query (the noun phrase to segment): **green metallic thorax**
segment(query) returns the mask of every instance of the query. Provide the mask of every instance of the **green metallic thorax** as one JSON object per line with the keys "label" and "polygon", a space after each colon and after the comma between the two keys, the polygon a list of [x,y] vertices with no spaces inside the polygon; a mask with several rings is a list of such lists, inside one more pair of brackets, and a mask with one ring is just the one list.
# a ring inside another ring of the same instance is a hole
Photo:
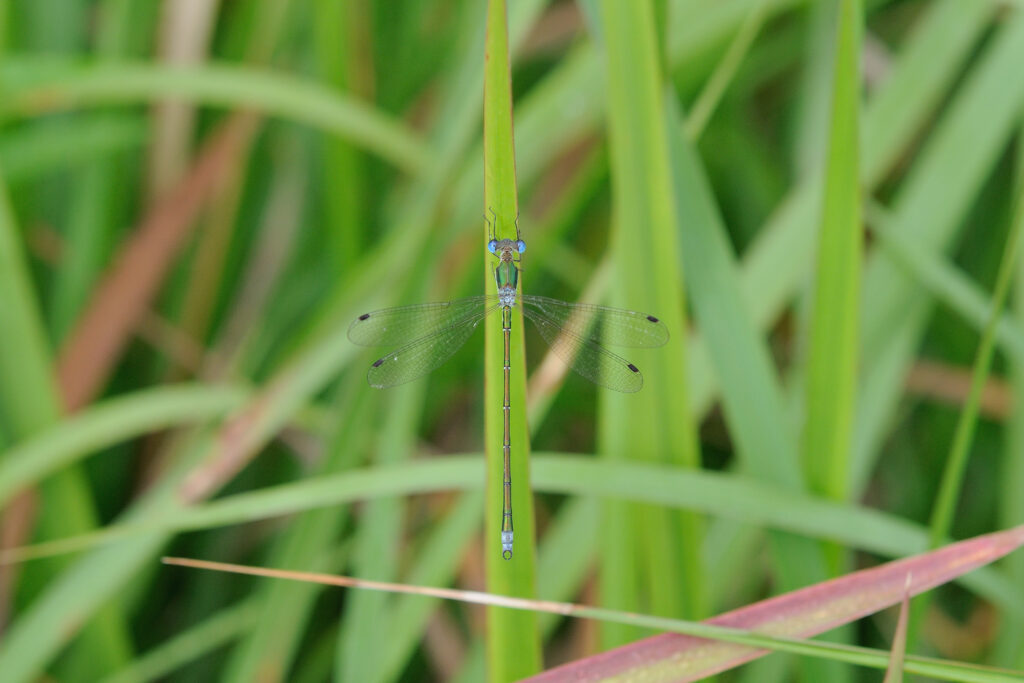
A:
{"label": "green metallic thorax", "polygon": [[499,294],[502,290],[511,289],[513,292],[517,290],[518,282],[518,269],[512,261],[501,260],[495,268],[495,278]]}

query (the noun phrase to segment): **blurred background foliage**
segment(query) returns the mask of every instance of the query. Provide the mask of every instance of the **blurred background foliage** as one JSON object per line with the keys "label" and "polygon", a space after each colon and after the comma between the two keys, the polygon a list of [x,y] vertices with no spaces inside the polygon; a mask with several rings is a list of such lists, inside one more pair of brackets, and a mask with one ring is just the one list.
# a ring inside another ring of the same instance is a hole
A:
{"label": "blurred background foliage", "polygon": [[[495,546],[482,527],[483,359],[478,338],[428,379],[385,393],[365,385],[369,355],[347,342],[346,325],[365,309],[479,294],[483,200],[481,124],[485,5],[475,0],[164,0],[12,0],[0,6],[0,493],[3,550],[77,537],[45,558],[0,565],[0,680],[479,680],[484,676],[483,611],[417,598],[369,595],[163,568],[156,560],[171,554],[425,584],[485,588],[483,555]],[[601,392],[549,361],[539,337],[526,335],[538,539],[537,596],[696,618],[779,593],[796,576],[773,550],[782,530],[806,536],[800,552],[825,553],[832,575],[923,548],[1003,251],[1022,161],[1024,10],[1012,0],[865,0],[861,61],[859,173],[865,220],[861,300],[845,311],[860,327],[848,468],[841,472],[838,523],[824,529],[804,517],[799,491],[791,504],[752,500],[733,516],[728,501],[673,504],[705,515],[658,521],[663,502],[612,467],[563,472],[547,452],[648,458],[618,444],[649,408]],[[686,163],[691,184],[674,185],[680,232],[664,244],[698,245],[669,273],[647,268],[629,240],[635,226],[613,223],[613,189],[641,179],[617,171],[605,112],[631,93],[609,68],[600,14],[590,2],[515,0],[509,10],[525,287],[532,293],[647,308],[687,293],[693,318],[668,350],[638,354],[665,425],[694,416],[702,468],[783,488],[779,458],[799,464],[798,441],[771,435],[802,430],[830,116],[837,2],[798,0],[664,0],[654,3],[659,58],[696,155]],[[958,538],[1024,522],[1024,312],[1024,271],[1019,271],[998,344],[950,535]],[[1018,555],[980,579],[939,589],[921,619],[916,650],[955,659],[1024,668],[1024,562]],[[548,666],[644,635],[634,630],[539,618]],[[775,655],[722,677],[742,681],[823,680],[797,658]],[[887,648],[896,617],[887,611],[838,635],[848,642]],[[658,379],[686,338],[686,391],[658,391]],[[237,494],[290,483],[273,506]],[[597,500],[628,486],[640,512]],[[717,231],[709,243],[687,241],[687,219]],[[117,524],[133,524],[134,533],[112,539],[81,535]],[[882,512],[886,534],[863,534],[868,508]],[[688,456],[657,449],[654,459],[685,469]],[[830,680],[872,680],[876,674],[841,669]],[[230,496],[234,507],[216,512],[206,501]],[[744,404],[743,396],[775,395],[779,402]]]}

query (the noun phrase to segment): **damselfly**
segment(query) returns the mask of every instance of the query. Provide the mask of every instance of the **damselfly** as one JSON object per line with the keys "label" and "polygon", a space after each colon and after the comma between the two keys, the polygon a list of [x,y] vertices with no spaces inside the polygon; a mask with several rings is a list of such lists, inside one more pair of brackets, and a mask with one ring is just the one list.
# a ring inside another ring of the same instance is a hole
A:
{"label": "damselfly", "polygon": [[513,542],[510,463],[510,340],[512,307],[521,300],[523,315],[532,321],[553,352],[578,373],[595,384],[622,392],[635,392],[643,388],[642,374],[634,364],[604,348],[603,344],[637,348],[656,347],[666,344],[669,336],[667,326],[656,317],[635,311],[588,304],[572,303],[535,295],[517,295],[520,257],[527,247],[517,231],[516,239],[496,239],[493,231],[486,249],[498,258],[494,271],[498,293],[449,301],[390,308],[362,314],[349,327],[348,336],[352,342],[365,346],[400,346],[372,363],[367,375],[369,385],[378,388],[392,387],[421,377],[442,365],[466,342],[480,322],[496,311],[501,311],[504,346],[503,441],[503,511],[501,535],[502,557],[511,559]]}

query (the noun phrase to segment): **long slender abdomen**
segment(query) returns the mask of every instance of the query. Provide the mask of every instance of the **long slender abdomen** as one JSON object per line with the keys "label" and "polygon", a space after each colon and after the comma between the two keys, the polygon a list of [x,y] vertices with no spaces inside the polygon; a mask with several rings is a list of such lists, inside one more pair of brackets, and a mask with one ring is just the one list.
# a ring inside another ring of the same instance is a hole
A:
{"label": "long slender abdomen", "polygon": [[503,413],[504,436],[503,445],[503,516],[501,538],[503,559],[511,559],[513,544],[513,530],[511,500],[510,445],[510,345],[511,323],[511,307],[507,306],[502,309],[502,316],[504,347],[504,353],[503,376],[504,380]]}

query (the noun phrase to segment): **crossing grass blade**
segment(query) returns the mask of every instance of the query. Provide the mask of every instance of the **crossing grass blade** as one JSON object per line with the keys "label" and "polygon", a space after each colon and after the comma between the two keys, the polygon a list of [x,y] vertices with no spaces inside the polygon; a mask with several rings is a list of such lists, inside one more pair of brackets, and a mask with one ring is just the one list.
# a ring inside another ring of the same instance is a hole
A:
{"label": "crossing grass blade", "polygon": [[127,394],[98,404],[59,424],[6,449],[0,458],[0,505],[5,505],[21,489],[37,484],[46,476],[105,448],[136,437],[170,427],[208,420],[242,406],[249,392],[236,388],[194,384],[177,386],[169,385]]}
{"label": "crossing grass blade", "polygon": [[[935,299],[980,333],[986,326],[991,309],[989,298],[984,289],[943,256],[915,250],[912,243],[892,228],[893,222],[891,213],[875,205],[866,208],[871,231],[879,243],[880,248],[917,280]],[[1024,328],[1018,318],[1007,313],[997,322],[996,339],[1001,351],[1016,362],[1024,361]]]}
{"label": "crossing grass blade", "polygon": [[204,656],[243,635],[260,612],[254,598],[224,609],[192,627],[187,629],[153,649],[139,656],[122,668],[102,680],[102,683],[142,683],[167,677],[185,665]]}
{"label": "crossing grass blade", "polygon": [[[615,462],[562,454],[538,454],[532,482],[537,490],[551,493],[615,497],[655,505],[691,510],[752,525],[784,530],[814,539],[834,539],[846,546],[894,558],[928,548],[926,527],[899,517],[865,507],[822,500],[764,484],[744,476],[641,463]],[[171,530],[193,530],[249,522],[328,506],[381,497],[456,490],[468,491],[481,488],[483,465],[478,454],[442,458],[395,467],[363,468],[332,476],[223,497],[216,501],[169,512],[159,518],[130,520],[81,537],[70,538],[61,543],[9,551],[0,558],[6,562],[89,548],[128,536]],[[1024,615],[1024,598],[1013,592],[999,592],[1008,586],[1001,573],[983,570],[966,576],[963,583],[983,595],[999,599],[1016,612]]]}
{"label": "crossing grass blade", "polygon": [[411,173],[421,173],[433,168],[429,152],[419,139],[401,123],[370,107],[356,98],[301,79],[251,67],[220,65],[185,67],[123,62],[94,65],[27,59],[19,63],[6,62],[0,70],[0,88],[6,94],[0,108],[0,119],[37,116],[45,113],[92,106],[144,102],[174,97],[185,98],[210,106],[253,109],[317,127],[348,139]]}
{"label": "crossing grass blade", "polygon": [[140,117],[120,114],[114,115],[104,113],[79,115],[57,129],[37,122],[21,127],[0,138],[0,156],[8,184],[16,184],[36,180],[41,176],[51,175],[61,170],[74,169],[95,159],[140,149],[144,145],[148,131],[147,123]]}

